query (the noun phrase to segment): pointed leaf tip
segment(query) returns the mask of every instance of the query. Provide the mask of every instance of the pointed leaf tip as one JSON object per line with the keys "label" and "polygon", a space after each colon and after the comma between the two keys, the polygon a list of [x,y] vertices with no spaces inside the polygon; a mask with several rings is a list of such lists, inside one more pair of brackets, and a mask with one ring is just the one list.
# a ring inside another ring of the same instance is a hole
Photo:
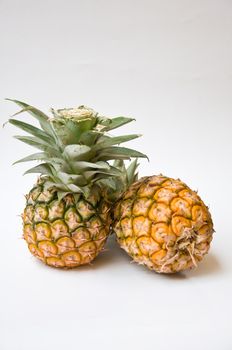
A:
{"label": "pointed leaf tip", "polygon": [[108,120],[107,119],[107,123],[105,122],[101,123],[106,126],[105,127],[104,129],[105,131],[109,131],[117,128],[122,126],[135,120],[134,118],[122,117],[116,117]]}

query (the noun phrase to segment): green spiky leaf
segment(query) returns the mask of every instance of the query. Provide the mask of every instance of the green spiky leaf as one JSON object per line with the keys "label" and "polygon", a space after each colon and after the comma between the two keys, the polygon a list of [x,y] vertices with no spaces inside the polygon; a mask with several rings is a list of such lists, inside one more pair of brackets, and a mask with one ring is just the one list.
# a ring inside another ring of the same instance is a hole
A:
{"label": "green spiky leaf", "polygon": [[83,132],[80,138],[80,144],[84,144],[90,147],[97,143],[98,139],[104,134],[102,132],[98,132],[98,131],[93,130],[91,131],[87,131]]}
{"label": "green spiky leaf", "polygon": [[73,167],[76,171],[77,173],[81,173],[91,169],[109,170],[110,169],[110,165],[108,163],[104,162],[98,162],[94,163],[83,161],[78,161],[74,163],[73,162]]}
{"label": "green spiky leaf", "polygon": [[50,146],[47,142],[36,137],[24,136],[17,135],[13,137],[29,145],[39,149],[45,151],[49,154],[56,155],[59,157],[60,155],[59,151]]}
{"label": "green spiky leaf", "polygon": [[45,152],[38,152],[40,153],[35,153],[21,159],[14,162],[13,165],[18,163],[30,161],[38,161],[36,160],[40,161],[42,160],[42,161],[46,160],[47,157]]}
{"label": "green spiky leaf", "polygon": [[137,169],[139,164],[138,163],[137,159],[135,159],[129,166],[126,171],[127,176],[128,186],[129,186],[135,182],[136,180],[137,175],[136,172]]}
{"label": "green spiky leaf", "polygon": [[74,184],[78,186],[83,186],[87,185],[86,179],[85,179],[83,175],[69,174],[60,171],[60,172],[57,173],[57,175],[61,181],[62,183],[69,184]]}
{"label": "green spiky leaf", "polygon": [[54,140],[48,135],[40,129],[27,123],[14,119],[10,118],[12,119],[9,119],[9,123],[10,123],[13,125],[38,138],[45,141],[46,143],[50,144],[54,142]]}
{"label": "green spiky leaf", "polygon": [[94,151],[100,150],[106,148],[107,148],[114,145],[123,143],[137,138],[141,136],[142,135],[136,134],[130,134],[132,135],[127,135],[112,137],[104,137],[104,140],[97,143],[97,145],[93,147]]}
{"label": "green spiky leaf", "polygon": [[78,161],[85,160],[90,158],[92,154],[92,152],[91,148],[85,145],[72,144],[65,147],[63,154],[67,157],[72,161]]}
{"label": "green spiky leaf", "polygon": [[53,135],[53,131],[50,124],[48,123],[48,119],[49,119],[47,115],[38,109],[32,106],[31,106],[24,102],[18,100],[12,99],[7,98],[6,100],[16,103],[18,105],[23,108],[22,110],[14,114],[14,116],[20,114],[24,112],[29,112],[34,118],[38,120],[40,124],[42,129],[46,132],[51,135]]}
{"label": "green spiky leaf", "polygon": [[108,120],[102,122],[102,125],[106,125],[104,129],[102,130],[106,131],[109,131],[117,128],[131,122],[132,121],[136,120],[132,118],[120,117],[114,117],[116,118],[112,118],[109,122]]}
{"label": "green spiky leaf", "polygon": [[123,147],[118,146],[116,147],[112,146],[112,147],[105,148],[99,156],[98,159],[101,160],[105,160],[116,159],[115,156],[123,157],[120,159],[130,159],[131,157],[134,158],[146,158],[148,157],[144,154],[135,150]]}
{"label": "green spiky leaf", "polygon": [[27,170],[24,174],[35,173],[39,173],[43,175],[48,175],[53,177],[53,172],[51,168],[51,165],[50,165],[46,163],[41,163],[43,164],[38,165]]}

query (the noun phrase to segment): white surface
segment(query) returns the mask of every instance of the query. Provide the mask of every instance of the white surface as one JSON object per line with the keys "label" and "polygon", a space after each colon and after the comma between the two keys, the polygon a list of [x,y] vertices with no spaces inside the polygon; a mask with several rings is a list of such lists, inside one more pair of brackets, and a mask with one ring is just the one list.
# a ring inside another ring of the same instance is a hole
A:
{"label": "white surface", "polygon": [[107,245],[108,251],[99,256],[92,267],[84,267],[71,271],[54,270],[41,264],[31,257],[21,237],[21,221],[19,216],[24,206],[23,194],[29,190],[35,179],[32,175],[23,177],[24,165],[11,167],[12,162],[31,152],[30,148],[10,137],[18,132],[10,125],[1,131],[1,225],[0,346],[0,350],[95,349],[143,349],[147,350],[188,349],[232,350],[232,297],[231,216],[232,135],[232,45],[232,2],[224,0],[165,1],[106,1],[61,1],[1,0],[0,5],[0,31],[1,35],[0,74],[1,124],[17,109],[14,105],[3,101],[4,97],[18,98],[47,111],[49,107],[64,107],[86,104],[105,114],[134,116],[138,121],[124,128],[125,133],[129,131],[143,133],[144,137],[129,144],[150,155],[150,163],[142,162],[140,175],[160,173],[180,178],[199,193],[211,209],[216,231],[210,253],[196,271],[174,276],[158,275],[132,263],[111,239]]}

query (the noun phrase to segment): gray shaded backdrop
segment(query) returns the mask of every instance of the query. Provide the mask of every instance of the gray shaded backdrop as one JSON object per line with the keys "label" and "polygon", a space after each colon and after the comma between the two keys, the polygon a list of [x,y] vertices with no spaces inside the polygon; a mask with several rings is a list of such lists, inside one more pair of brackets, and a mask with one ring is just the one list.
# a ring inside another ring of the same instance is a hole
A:
{"label": "gray shaded backdrop", "polygon": [[75,271],[60,271],[46,268],[31,257],[21,238],[21,222],[19,217],[24,205],[24,195],[36,179],[33,175],[21,177],[26,165],[11,166],[12,162],[34,151],[10,137],[17,132],[11,125],[0,131],[1,149],[1,231],[0,238],[1,276],[0,299],[1,304],[0,325],[0,350],[15,350],[78,349],[146,349],[195,349],[232,350],[231,323],[232,319],[231,226],[232,127],[232,2],[224,0],[122,1],[96,0],[58,1],[0,0],[0,92],[1,124],[17,110],[13,104],[3,101],[4,97],[18,98],[47,111],[49,107],[67,107],[85,104],[107,115],[124,115],[136,117],[137,122],[124,127],[124,131],[140,132],[145,136],[130,145],[150,155],[150,163],[142,161],[140,175],[160,173],[180,178],[196,190],[210,207],[217,231],[210,253],[197,270],[174,277],[161,276],[129,263],[130,259],[116,246],[113,239],[109,240],[108,251],[99,256],[92,268],[85,267]]}

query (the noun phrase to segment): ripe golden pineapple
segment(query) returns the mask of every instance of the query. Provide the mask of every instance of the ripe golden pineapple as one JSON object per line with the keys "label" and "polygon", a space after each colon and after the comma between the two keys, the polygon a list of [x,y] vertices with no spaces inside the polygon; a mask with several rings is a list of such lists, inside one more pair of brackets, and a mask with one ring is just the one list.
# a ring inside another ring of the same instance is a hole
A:
{"label": "ripe golden pineapple", "polygon": [[75,108],[53,111],[53,117],[49,117],[39,110],[20,101],[11,100],[23,108],[19,113],[27,111],[41,123],[39,128],[12,118],[8,121],[33,136],[15,136],[21,141],[38,148],[41,152],[30,155],[16,162],[39,161],[43,163],[30,169],[25,173],[40,173],[39,180],[26,197],[26,207],[22,216],[24,237],[32,254],[50,266],[65,268],[70,268],[91,262],[103,248],[110,231],[111,217],[110,209],[112,205],[135,179],[137,164],[135,159],[126,170],[124,162],[132,157],[145,157],[142,153],[124,147],[114,146],[135,138],[140,135],[109,136],[108,132],[131,121],[131,118],[119,117],[110,119],[100,116],[92,109],[82,106]]}
{"label": "ripe golden pineapple", "polygon": [[97,191],[86,198],[83,196],[76,200],[74,195],[70,193],[65,196],[59,201],[56,188],[48,189],[45,188],[46,182],[40,178],[38,183],[29,193],[26,197],[27,199],[26,207],[22,216],[24,225],[24,237],[32,254],[49,265],[56,267],[64,267],[68,268],[75,267],[81,264],[86,264],[91,262],[103,248],[109,233],[109,229],[111,221],[110,212],[110,205]]}
{"label": "ripe golden pineapple", "polygon": [[116,204],[114,214],[114,229],[120,246],[132,257],[134,261],[160,273],[172,273],[194,267],[201,261],[204,255],[208,252],[214,231],[211,216],[208,209],[199,196],[180,180],[175,180],[161,175],[142,178],[130,186]]}

